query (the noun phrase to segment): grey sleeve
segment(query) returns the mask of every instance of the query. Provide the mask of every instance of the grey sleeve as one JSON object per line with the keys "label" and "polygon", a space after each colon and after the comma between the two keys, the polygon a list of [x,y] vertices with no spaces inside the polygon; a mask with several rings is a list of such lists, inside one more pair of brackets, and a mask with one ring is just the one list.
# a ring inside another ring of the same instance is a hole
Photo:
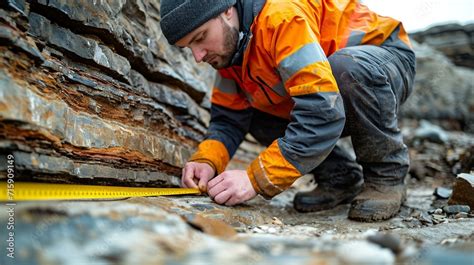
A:
{"label": "grey sleeve", "polygon": [[316,167],[327,157],[334,147],[343,130],[345,122],[345,114],[341,94],[334,92],[322,92],[292,97],[295,103],[291,115],[291,121],[285,132],[285,136],[278,140],[279,147],[285,159],[298,169],[301,174],[306,174]]}

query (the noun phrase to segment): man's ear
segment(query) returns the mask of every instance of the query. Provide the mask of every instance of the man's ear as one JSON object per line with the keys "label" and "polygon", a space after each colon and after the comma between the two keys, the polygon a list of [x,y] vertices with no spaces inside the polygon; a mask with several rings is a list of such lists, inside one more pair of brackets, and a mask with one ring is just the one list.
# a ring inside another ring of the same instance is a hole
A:
{"label": "man's ear", "polygon": [[223,13],[225,19],[229,21],[230,21],[235,14],[234,15],[235,10],[233,6],[229,7],[227,10],[226,9]]}

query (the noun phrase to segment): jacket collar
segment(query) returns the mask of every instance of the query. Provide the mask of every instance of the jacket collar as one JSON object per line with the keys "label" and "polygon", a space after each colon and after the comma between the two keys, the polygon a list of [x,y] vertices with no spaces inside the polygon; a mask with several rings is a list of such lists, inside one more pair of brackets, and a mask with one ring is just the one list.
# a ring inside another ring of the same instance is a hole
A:
{"label": "jacket collar", "polygon": [[252,33],[250,29],[255,17],[259,14],[264,5],[267,0],[237,0],[236,6],[239,18],[240,27],[239,38],[236,51],[233,56],[231,60],[230,66],[242,65],[243,56],[248,45],[252,37]]}

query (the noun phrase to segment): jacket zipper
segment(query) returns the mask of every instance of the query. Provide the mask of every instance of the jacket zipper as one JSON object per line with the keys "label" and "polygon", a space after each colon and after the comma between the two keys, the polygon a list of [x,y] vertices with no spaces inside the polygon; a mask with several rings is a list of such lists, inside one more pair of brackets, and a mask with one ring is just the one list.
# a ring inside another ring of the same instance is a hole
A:
{"label": "jacket zipper", "polygon": [[[273,101],[272,101],[267,92],[261,83],[256,81],[252,76],[250,72],[250,68],[248,66],[247,71],[248,69],[248,74],[250,78],[254,83],[258,84],[259,87],[262,91],[271,105],[274,105]],[[258,76],[256,77],[260,80],[261,80]]]}
{"label": "jacket zipper", "polygon": [[278,93],[272,88],[259,76],[257,76],[257,79],[271,91],[278,95],[278,96],[282,96]]}

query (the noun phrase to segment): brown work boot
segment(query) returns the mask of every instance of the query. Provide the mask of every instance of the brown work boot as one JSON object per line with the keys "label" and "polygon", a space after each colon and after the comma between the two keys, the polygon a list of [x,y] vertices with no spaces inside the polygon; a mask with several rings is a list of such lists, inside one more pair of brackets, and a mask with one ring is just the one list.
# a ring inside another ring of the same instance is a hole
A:
{"label": "brown work boot", "polygon": [[311,212],[331,209],[340,204],[348,203],[363,190],[363,174],[360,165],[356,163],[343,147],[336,146],[326,159],[316,168],[311,172],[314,176],[315,180],[318,185],[315,189],[309,192],[303,192],[297,193],[294,199],[294,208],[301,212]]}
{"label": "brown work boot", "polygon": [[400,208],[406,197],[406,187],[402,184],[392,186],[369,184],[365,184],[363,191],[352,201],[351,207],[348,215],[349,219],[366,222],[372,222],[386,220],[396,215],[400,209]]}
{"label": "brown work boot", "polygon": [[294,207],[297,211],[304,212],[313,212],[331,209],[340,204],[350,203],[358,194],[362,191],[363,181],[360,181],[359,183],[351,187],[340,189],[333,187],[326,187],[318,185],[316,188],[311,191],[307,192],[301,192],[297,193],[294,199]]}

